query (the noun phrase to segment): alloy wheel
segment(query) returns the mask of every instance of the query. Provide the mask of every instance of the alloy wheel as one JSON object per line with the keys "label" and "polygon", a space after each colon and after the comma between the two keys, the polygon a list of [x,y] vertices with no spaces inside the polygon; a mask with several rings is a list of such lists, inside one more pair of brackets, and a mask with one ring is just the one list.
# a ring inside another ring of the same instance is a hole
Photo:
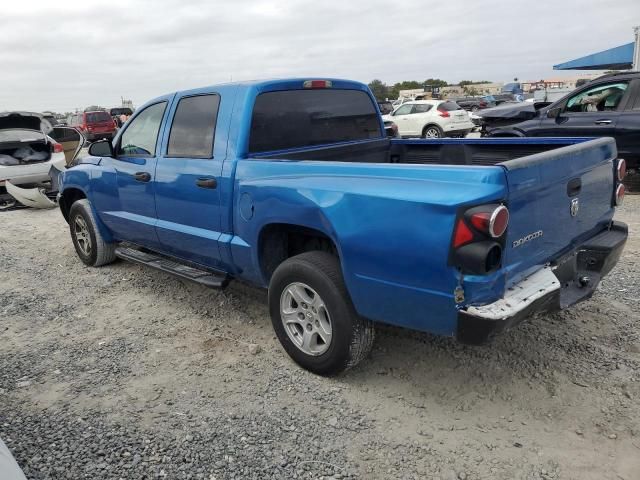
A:
{"label": "alloy wheel", "polygon": [[299,282],[295,282],[288,285],[282,292],[280,302],[280,315],[286,333],[295,346],[307,355],[318,356],[326,352],[331,344],[332,334],[332,326],[329,313],[324,302],[318,293],[306,284]]}

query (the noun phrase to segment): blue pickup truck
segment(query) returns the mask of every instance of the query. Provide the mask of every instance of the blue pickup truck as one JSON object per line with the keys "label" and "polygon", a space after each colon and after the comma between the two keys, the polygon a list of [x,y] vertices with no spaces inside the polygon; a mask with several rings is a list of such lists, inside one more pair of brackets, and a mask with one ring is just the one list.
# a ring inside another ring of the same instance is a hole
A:
{"label": "blue pickup truck", "polygon": [[405,140],[387,138],[376,102],[366,85],[346,80],[291,79],[227,84],[174,93],[154,99],[137,110],[112,141],[93,142],[87,155],[61,174],[59,202],[79,258],[89,266],[102,266],[119,258],[143,264],[213,288],[223,288],[232,278],[268,289],[269,308],[274,330],[287,353],[301,366],[319,374],[333,375],[359,363],[371,348],[376,321],[458,338],[463,343],[478,344],[533,314],[565,308],[591,296],[602,277],[615,266],[627,237],[627,225],[612,220],[615,206],[623,200],[624,160],[618,160],[614,139],[537,138]]}

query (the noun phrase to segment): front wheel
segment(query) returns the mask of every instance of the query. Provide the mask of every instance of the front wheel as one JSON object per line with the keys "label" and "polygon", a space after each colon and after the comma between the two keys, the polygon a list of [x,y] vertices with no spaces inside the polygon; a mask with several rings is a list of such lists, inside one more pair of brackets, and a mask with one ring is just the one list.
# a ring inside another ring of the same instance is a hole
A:
{"label": "front wheel", "polygon": [[371,321],[361,318],[355,311],[345,285],[338,259],[329,253],[317,251],[313,251],[294,256],[281,264],[274,273],[271,280],[268,293],[270,315],[275,332],[282,345],[291,358],[302,367],[320,375],[332,375],[337,374],[358,364],[368,353],[372,347],[374,336],[374,328]]}
{"label": "front wheel", "polygon": [[90,202],[86,199],[81,199],[72,204],[69,214],[69,225],[71,237],[77,254],[81,261],[87,265],[96,267],[113,262],[116,258],[115,251],[116,245],[112,243],[107,243],[97,227],[97,223],[91,208]]}
{"label": "front wheel", "polygon": [[424,128],[422,134],[422,138],[428,138],[426,139],[435,138],[439,138],[443,137],[443,133],[441,129],[437,126],[433,125],[431,125]]}

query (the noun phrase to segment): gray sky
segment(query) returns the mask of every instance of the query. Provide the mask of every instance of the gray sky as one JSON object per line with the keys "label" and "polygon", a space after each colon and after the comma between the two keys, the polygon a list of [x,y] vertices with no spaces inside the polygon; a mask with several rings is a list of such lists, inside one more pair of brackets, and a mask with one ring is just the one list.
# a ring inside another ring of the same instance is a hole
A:
{"label": "gray sky", "polygon": [[534,79],[563,74],[552,70],[551,65],[634,40],[632,26],[640,24],[640,0],[487,1],[361,0],[289,0],[277,2],[254,0],[227,2],[211,0],[69,0],[53,1],[12,0],[3,2],[0,18],[0,109],[68,111],[90,105],[117,106],[121,96],[132,99],[136,106],[155,96],[177,90],[236,80],[289,76],[342,77],[367,82],[376,77],[388,83],[439,77],[453,83],[462,79],[507,81],[513,78]]}

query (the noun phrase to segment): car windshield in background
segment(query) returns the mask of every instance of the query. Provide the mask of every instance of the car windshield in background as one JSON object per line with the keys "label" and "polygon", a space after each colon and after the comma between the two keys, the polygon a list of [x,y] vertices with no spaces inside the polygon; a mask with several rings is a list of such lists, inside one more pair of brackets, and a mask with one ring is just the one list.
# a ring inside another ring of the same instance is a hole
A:
{"label": "car windshield in background", "polygon": [[294,90],[267,92],[259,95],[256,100],[253,113],[250,135],[249,149],[251,153],[271,151],[341,142],[379,138],[384,136],[375,106],[368,94],[358,90],[343,90],[323,89],[321,90]]}
{"label": "car windshield in background", "polygon": [[447,111],[452,111],[459,110],[462,108],[455,102],[451,101],[448,101],[441,103],[438,108],[438,110]]}
{"label": "car windshield in background", "polygon": [[90,113],[86,113],[86,122],[89,123],[95,123],[106,122],[111,120],[111,116],[106,112],[88,112]]}
{"label": "car windshield in background", "polygon": [[110,111],[111,116],[124,115],[133,115],[133,111],[129,108],[125,107],[123,108],[112,108]]}

